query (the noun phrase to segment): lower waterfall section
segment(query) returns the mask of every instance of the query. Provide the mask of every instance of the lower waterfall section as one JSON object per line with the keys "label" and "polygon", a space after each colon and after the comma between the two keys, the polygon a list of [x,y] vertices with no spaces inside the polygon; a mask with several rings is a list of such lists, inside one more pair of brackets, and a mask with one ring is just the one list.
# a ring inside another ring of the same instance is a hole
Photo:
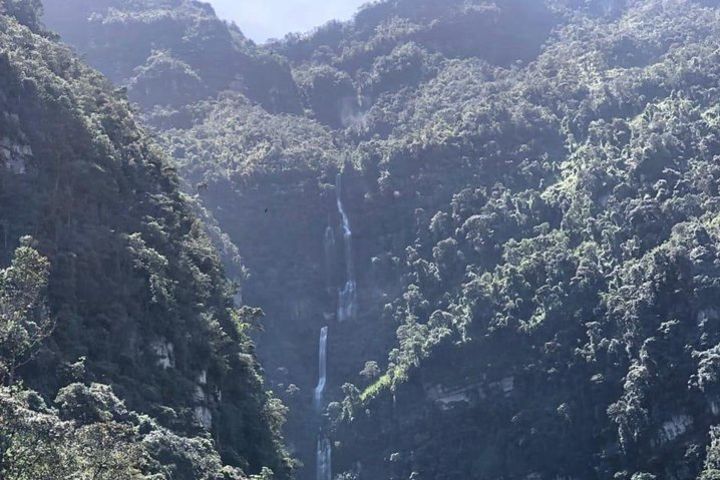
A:
{"label": "lower waterfall section", "polygon": [[318,439],[317,450],[317,480],[332,480],[332,449],[330,440],[326,437],[322,436]]}
{"label": "lower waterfall section", "polygon": [[[326,326],[321,329],[319,341],[319,375],[317,387],[315,389],[313,403],[319,418],[324,408],[324,395],[327,382],[327,348],[328,332],[329,328]],[[318,435],[317,451],[316,456],[317,472],[316,476],[317,480],[331,480],[332,476],[331,457],[332,450],[330,441],[321,428]]]}

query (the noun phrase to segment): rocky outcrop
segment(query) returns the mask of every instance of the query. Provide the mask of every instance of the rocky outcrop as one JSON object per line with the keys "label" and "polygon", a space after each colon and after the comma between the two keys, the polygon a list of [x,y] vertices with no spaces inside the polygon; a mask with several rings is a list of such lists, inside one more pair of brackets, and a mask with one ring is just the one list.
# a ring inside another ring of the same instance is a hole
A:
{"label": "rocky outcrop", "polygon": [[662,444],[676,440],[679,437],[685,434],[692,426],[694,422],[693,418],[686,414],[679,414],[674,416],[669,420],[665,421],[662,425],[658,433],[658,440],[660,444]]}
{"label": "rocky outcrop", "polygon": [[165,339],[158,339],[151,344],[152,350],[156,357],[156,365],[164,369],[170,369],[175,367],[174,350],[174,344]]}
{"label": "rocky outcrop", "polygon": [[22,175],[27,173],[29,161],[33,155],[31,145],[15,142],[6,136],[0,139],[0,160],[10,172],[16,175]]}

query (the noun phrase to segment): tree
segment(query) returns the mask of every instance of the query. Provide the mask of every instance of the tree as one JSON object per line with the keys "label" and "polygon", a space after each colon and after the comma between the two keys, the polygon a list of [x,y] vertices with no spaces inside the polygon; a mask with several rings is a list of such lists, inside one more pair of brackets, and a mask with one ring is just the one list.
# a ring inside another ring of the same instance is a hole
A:
{"label": "tree", "polygon": [[657,477],[654,475],[647,473],[637,473],[633,475],[631,480],[655,480]]}
{"label": "tree", "polygon": [[347,383],[342,386],[342,390],[345,395],[345,397],[342,403],[342,417],[344,420],[352,422],[355,418],[355,412],[361,405],[361,392],[353,384]]}
{"label": "tree", "polygon": [[4,387],[0,392],[0,477],[4,480],[27,480],[31,479],[62,480],[70,478],[84,480],[145,479],[140,470],[145,460],[144,446],[139,440],[136,427],[129,423],[121,423],[111,419],[85,424],[72,420],[62,420],[56,411],[47,407],[41,397],[34,392],[12,387]]}
{"label": "tree", "polygon": [[261,474],[250,476],[251,480],[273,480],[275,477],[273,472],[269,469],[265,467],[264,467],[260,473]]}
{"label": "tree", "polygon": [[705,463],[705,467],[698,480],[720,480],[720,427],[713,427],[710,431],[710,444],[707,449],[707,455]]}
{"label": "tree", "polygon": [[17,368],[30,360],[41,344],[53,331],[54,323],[49,314],[46,303],[46,292],[50,269],[49,261],[33,248],[33,238],[24,236],[21,240],[21,246],[16,250],[10,267],[0,271],[0,381],[5,384],[13,383]]}
{"label": "tree", "polygon": [[6,12],[8,14],[15,17],[19,22],[36,32],[42,31],[40,19],[43,13],[42,3],[41,0],[4,0],[0,2],[0,13]]}
{"label": "tree", "polygon": [[[97,386],[88,388],[78,384],[61,390],[58,401],[66,419],[62,419],[55,410],[49,408],[38,394],[15,385],[16,369],[33,358],[42,343],[53,331],[54,325],[46,304],[46,293],[50,270],[49,260],[36,251],[32,237],[23,237],[9,267],[0,271],[0,379],[5,386],[0,387],[0,477],[4,480],[23,480],[30,479],[61,480],[69,478],[80,480],[142,479],[139,468],[145,456],[134,425],[116,422],[107,406],[120,404],[109,388]],[[83,405],[86,412],[88,404],[95,406],[95,416],[81,419],[76,413]]]}
{"label": "tree", "polygon": [[371,382],[379,376],[381,372],[377,362],[373,361],[367,361],[362,371],[359,373],[366,381]]}

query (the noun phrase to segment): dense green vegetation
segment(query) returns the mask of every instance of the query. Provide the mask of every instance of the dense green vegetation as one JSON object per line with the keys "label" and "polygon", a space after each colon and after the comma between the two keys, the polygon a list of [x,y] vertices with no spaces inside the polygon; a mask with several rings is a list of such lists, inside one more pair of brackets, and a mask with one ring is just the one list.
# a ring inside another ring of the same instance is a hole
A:
{"label": "dense green vegetation", "polygon": [[[243,37],[236,27],[219,22],[208,7],[195,1],[71,2],[48,0],[47,23],[128,91],[176,164],[190,195],[215,219],[214,235],[235,258],[242,255],[242,299],[268,313],[257,345],[272,386],[291,407],[287,436],[299,459],[312,466],[317,426],[311,410],[319,328],[330,323],[328,408],[322,423],[335,436],[333,466],[342,479],[720,479],[720,304],[719,97],[720,5],[713,0],[387,0],[367,5],[349,23],[333,23],[259,47]],[[343,197],[353,228],[361,314],[353,321],[337,325],[334,312],[343,275],[340,249],[322,244],[327,228],[340,240],[334,183],[338,171],[343,171]],[[168,268],[139,241],[136,247],[156,302],[164,306],[173,289],[158,272]],[[312,478],[312,467],[300,471],[301,478]]]}
{"label": "dense green vegetation", "polygon": [[232,298],[236,288],[224,275],[220,261],[186,197],[180,193],[174,170],[135,121],[126,99],[103,77],[82,64],[66,47],[59,46],[38,22],[38,2],[17,1],[3,2],[0,17],[0,258],[7,267],[0,274],[0,478],[11,479],[118,479],[122,478],[239,479],[254,475],[287,479],[291,465],[281,445],[280,429],[286,408],[265,390],[248,332],[254,311],[234,308]]}

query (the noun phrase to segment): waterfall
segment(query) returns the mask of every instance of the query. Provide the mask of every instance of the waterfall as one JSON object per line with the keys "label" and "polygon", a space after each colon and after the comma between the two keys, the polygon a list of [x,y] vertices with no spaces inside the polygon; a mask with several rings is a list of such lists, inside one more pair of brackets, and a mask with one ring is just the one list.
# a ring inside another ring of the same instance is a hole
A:
{"label": "waterfall", "polygon": [[326,278],[326,286],[329,292],[334,288],[333,281],[333,272],[335,265],[336,258],[335,255],[335,248],[336,244],[334,231],[332,227],[328,226],[325,231],[323,245],[324,243]]}
{"label": "waterfall", "polygon": [[[327,349],[328,327],[326,326],[321,329],[319,344],[319,378],[317,386],[314,393],[314,403],[316,411],[320,412],[323,409],[324,395],[327,379]],[[321,432],[318,439],[316,460],[317,458],[317,480],[332,480],[331,455],[331,444],[329,439]]]}
{"label": "waterfall", "polygon": [[342,197],[342,177],[339,173],[336,178],[336,198],[338,211],[341,217],[342,223],[343,233],[345,244],[345,254],[346,266],[348,281],[354,277],[354,265],[352,255],[352,233],[349,218],[344,208]]}
{"label": "waterfall", "polygon": [[[344,207],[342,197],[342,177],[339,173],[336,178],[336,195],[337,209],[341,219],[344,243],[344,256],[346,272],[345,286],[338,291],[338,303],[337,318],[339,322],[354,318],[357,308],[356,303],[357,291],[352,249],[352,231],[349,219]],[[327,381],[327,354],[328,326],[321,328],[319,343],[319,374],[318,383],[314,392],[314,407],[317,412],[322,412],[324,405],[324,397]],[[330,440],[321,428],[317,444],[317,480],[332,480],[332,467],[331,462],[332,448]],[[326,265],[328,269],[327,281],[330,285],[332,280],[330,273],[336,260],[336,248],[335,233],[332,227],[328,226],[324,235],[324,245]]]}
{"label": "waterfall", "polygon": [[326,326],[321,329],[319,344],[319,377],[317,385],[314,392],[314,404],[317,411],[320,411],[323,407],[323,400],[327,379],[327,349],[328,327]]}
{"label": "waterfall", "polygon": [[332,480],[332,470],[331,459],[332,449],[330,440],[326,437],[322,437],[318,439],[317,450],[317,480]]}
{"label": "waterfall", "polygon": [[339,290],[338,307],[337,317],[339,322],[352,319],[355,316],[357,307],[357,286],[355,278],[355,274],[352,251],[352,233],[349,218],[344,208],[342,200],[342,178],[339,172],[336,179],[336,194],[337,206],[342,222],[344,242],[346,273],[346,282],[343,288]]}
{"label": "waterfall", "polygon": [[338,312],[337,316],[339,321],[342,322],[354,318],[356,311],[356,283],[352,280],[348,280],[343,288],[339,292],[339,299]]}

